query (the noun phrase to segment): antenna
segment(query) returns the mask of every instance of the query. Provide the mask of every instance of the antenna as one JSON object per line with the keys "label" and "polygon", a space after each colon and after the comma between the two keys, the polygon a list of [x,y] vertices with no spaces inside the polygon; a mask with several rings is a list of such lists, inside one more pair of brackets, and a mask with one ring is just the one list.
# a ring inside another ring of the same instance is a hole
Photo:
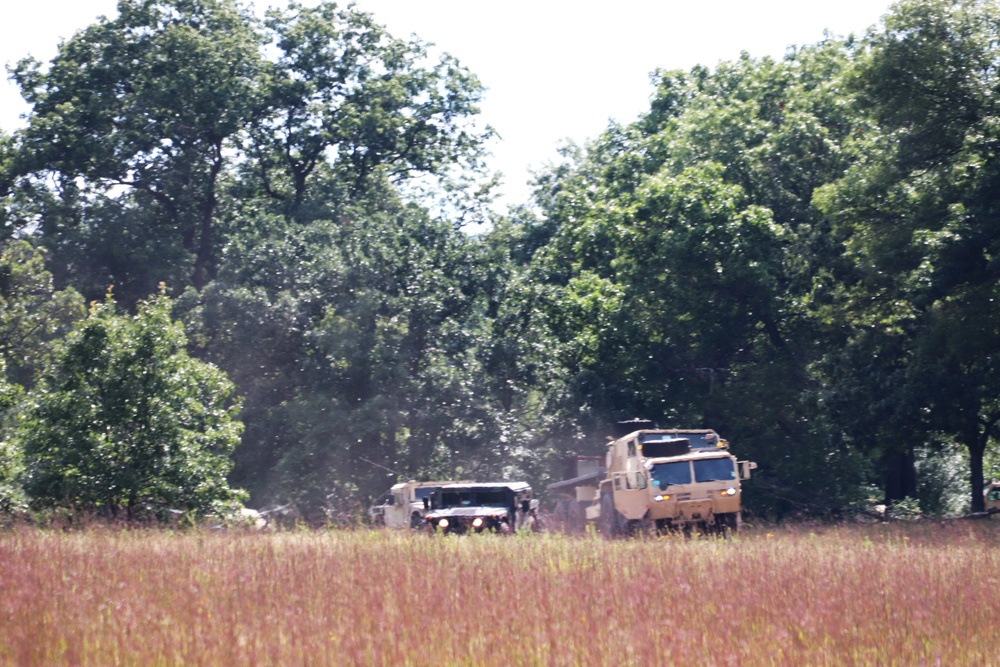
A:
{"label": "antenna", "polygon": [[375,467],[380,468],[400,477],[404,477],[402,474],[392,469],[380,464],[359,456],[358,458],[363,461]]}

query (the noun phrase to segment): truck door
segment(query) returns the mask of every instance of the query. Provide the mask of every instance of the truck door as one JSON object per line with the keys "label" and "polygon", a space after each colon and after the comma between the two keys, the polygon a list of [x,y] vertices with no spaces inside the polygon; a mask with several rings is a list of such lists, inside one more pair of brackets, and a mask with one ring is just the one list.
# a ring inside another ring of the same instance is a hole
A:
{"label": "truck door", "polygon": [[385,513],[386,525],[390,528],[397,529],[405,527],[408,510],[408,504],[405,499],[405,492],[397,490],[390,496],[389,505],[386,509]]}
{"label": "truck door", "polygon": [[638,456],[627,456],[625,470],[611,475],[614,488],[615,507],[627,520],[636,520],[644,518],[649,506],[649,498],[648,479]]}

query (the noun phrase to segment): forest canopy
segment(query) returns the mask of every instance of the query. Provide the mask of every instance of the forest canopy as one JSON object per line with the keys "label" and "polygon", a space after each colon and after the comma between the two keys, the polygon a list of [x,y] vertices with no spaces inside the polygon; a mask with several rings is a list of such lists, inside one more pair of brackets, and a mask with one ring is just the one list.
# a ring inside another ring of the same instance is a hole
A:
{"label": "forest canopy", "polygon": [[[929,514],[983,510],[982,483],[1000,473],[996,443],[1000,418],[1000,206],[1000,8],[986,0],[902,0],[868,34],[795,47],[781,60],[745,54],[735,61],[654,73],[650,108],[631,124],[613,123],[536,176],[532,199],[499,215],[486,206],[497,184],[483,163],[494,132],[476,119],[484,87],[452,56],[431,57],[426,43],[393,37],[370,14],[329,3],[272,9],[262,21],[237,0],[120,0],[117,17],[99,20],[61,44],[51,62],[23,58],[10,72],[31,109],[25,128],[0,136],[0,341],[3,426],[0,509],[87,504],[130,513],[141,505],[207,512],[248,492],[251,506],[292,503],[308,517],[328,517],[368,501],[400,478],[528,479],[538,488],[567,477],[574,454],[600,455],[612,422],[641,416],[672,428],[713,428],[759,467],[745,501],[758,516],[839,515],[879,502],[910,502]],[[128,435],[138,418],[74,439],[59,430],[66,419],[97,424],[82,408],[100,404],[74,367],[118,387],[115,356],[157,351],[200,379],[197,401],[165,380],[148,400],[158,425],[145,441]],[[75,468],[100,446],[166,451],[193,437],[192,460],[145,470],[137,495],[66,496]],[[199,436],[185,427],[207,410],[219,418]],[[83,345],[100,329],[119,338],[103,350]],[[473,236],[462,226],[485,219],[489,230]]]}

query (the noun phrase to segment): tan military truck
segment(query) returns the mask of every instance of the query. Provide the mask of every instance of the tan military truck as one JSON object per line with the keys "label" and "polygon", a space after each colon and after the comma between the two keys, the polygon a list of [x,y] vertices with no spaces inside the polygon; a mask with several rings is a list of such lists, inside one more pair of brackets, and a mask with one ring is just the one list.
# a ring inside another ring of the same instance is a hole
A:
{"label": "tan military truck", "polygon": [[757,464],[750,461],[738,461],[729,451],[729,443],[710,429],[640,429],[608,443],[606,478],[601,481],[597,494],[598,503],[590,508],[587,517],[598,521],[602,534],[613,536],[654,528],[660,530],[697,528],[703,532],[739,529],[742,522],[741,489],[740,480],[748,478]]}
{"label": "tan military truck", "polygon": [[369,509],[369,516],[373,525],[387,527],[392,529],[419,528],[423,526],[423,520],[429,510],[429,501],[434,491],[445,485],[459,483],[455,481],[439,481],[419,482],[411,480],[407,482],[395,484],[382,498],[383,502]]}
{"label": "tan military truck", "polygon": [[674,529],[689,530],[694,528],[704,532],[737,531],[742,523],[741,480],[749,478],[757,463],[737,460],[728,450],[728,442],[710,429],[659,429],[650,421],[634,420],[618,423],[616,438],[607,444],[606,467],[548,487],[566,496],[572,490],[588,521],[594,522],[606,536],[618,536],[655,529],[662,532]]}

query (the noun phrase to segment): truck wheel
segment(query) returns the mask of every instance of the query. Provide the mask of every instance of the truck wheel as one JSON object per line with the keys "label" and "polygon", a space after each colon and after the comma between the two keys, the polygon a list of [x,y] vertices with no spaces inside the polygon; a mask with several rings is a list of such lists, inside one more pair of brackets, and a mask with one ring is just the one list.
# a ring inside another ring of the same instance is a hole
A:
{"label": "truck wheel", "polygon": [[653,523],[649,516],[648,510],[647,513],[642,519],[627,521],[627,533],[631,536],[638,536],[643,537],[652,535],[653,529]]}
{"label": "truck wheel", "polygon": [[738,532],[740,521],[738,512],[722,514],[716,516],[716,527],[717,531],[720,536],[727,537]]}
{"label": "truck wheel", "polygon": [[600,521],[601,531],[604,536],[608,538],[614,538],[620,536],[622,532],[622,522],[619,512],[615,509],[614,504],[613,496],[609,494],[603,494],[601,497],[601,506]]}
{"label": "truck wheel", "polygon": [[414,530],[421,528],[424,522],[419,514],[413,513],[410,517],[410,528]]}

